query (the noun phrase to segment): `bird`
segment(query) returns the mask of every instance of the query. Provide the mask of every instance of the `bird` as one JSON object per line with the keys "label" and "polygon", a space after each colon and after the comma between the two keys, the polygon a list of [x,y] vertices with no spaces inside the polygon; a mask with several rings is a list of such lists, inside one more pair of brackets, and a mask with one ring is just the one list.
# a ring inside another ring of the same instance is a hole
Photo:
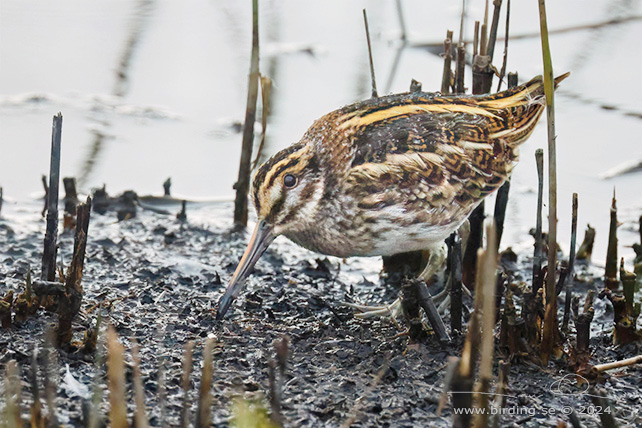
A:
{"label": "bird", "polygon": [[[504,183],[518,160],[520,146],[532,133],[545,107],[544,81],[540,75],[525,83],[495,94],[475,95],[443,95],[439,93],[409,92],[373,98],[345,106],[316,120],[298,142],[278,152],[259,167],[253,179],[251,196],[257,213],[257,222],[246,249],[218,305],[217,319],[222,319],[239,293],[257,261],[277,236],[283,235],[302,247],[315,252],[342,258],[361,256],[388,256],[404,252],[425,250],[440,246],[449,235],[459,228],[481,201]],[[566,73],[554,79],[555,87],[570,74]]]}

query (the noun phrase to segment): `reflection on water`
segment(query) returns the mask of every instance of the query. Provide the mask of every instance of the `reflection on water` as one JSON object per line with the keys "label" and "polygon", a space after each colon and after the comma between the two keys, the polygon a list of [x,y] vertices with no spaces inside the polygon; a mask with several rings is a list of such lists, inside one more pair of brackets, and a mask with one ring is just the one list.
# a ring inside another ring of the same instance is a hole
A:
{"label": "reflection on water", "polygon": [[[118,0],[90,3],[74,0],[53,4],[6,0],[0,4],[3,23],[0,27],[0,181],[5,197],[22,200],[41,190],[39,176],[48,170],[51,116],[61,110],[64,116],[62,176],[76,176],[83,192],[106,184],[110,194],[132,188],[141,193],[161,193],[163,181],[171,175],[176,193],[198,196],[231,196],[237,171],[241,137],[234,129],[244,115],[251,37],[251,7],[244,2],[140,0],[135,3]],[[404,0],[396,3],[382,0],[303,2],[292,0],[261,1],[261,71],[274,81],[264,157],[298,140],[315,119],[339,106],[369,97],[370,81],[361,9],[367,7],[379,88],[389,92],[407,91],[412,77],[423,83],[424,90],[438,90],[441,80],[443,39],[447,29],[459,29],[461,4]],[[560,240],[563,248],[568,247],[572,191],[580,194],[580,231],[587,222],[598,228],[595,255],[604,254],[611,189],[617,187],[622,215],[632,238],[621,237],[622,246],[633,243],[633,223],[640,213],[639,172],[605,181],[597,175],[626,161],[642,158],[642,148],[632,136],[642,134],[642,91],[636,83],[641,57],[633,54],[642,35],[641,2],[634,0],[570,0],[548,4],[549,23],[556,73],[573,72],[560,88],[557,109]],[[529,248],[525,233],[534,222],[535,149],[546,145],[545,126],[540,126],[522,150],[522,159],[513,176],[504,241]],[[541,72],[538,12],[536,2],[512,2],[508,71],[517,71],[524,81]],[[471,35],[473,22],[482,18],[484,1],[468,1],[464,33]],[[504,34],[502,18],[498,34]],[[399,3],[404,12],[400,21]]]}
{"label": "reflection on water", "polygon": [[[129,35],[126,41],[124,50],[115,71],[115,81],[112,93],[113,96],[120,98],[124,97],[127,93],[130,67],[135,50],[139,43],[145,24],[152,10],[154,0],[138,0],[135,8],[134,19],[134,23],[130,26]],[[93,130],[90,145],[85,161],[82,163],[81,170],[77,178],[78,185],[82,187],[86,184],[102,151],[106,133],[102,131]],[[102,123],[105,129],[110,128],[110,122],[106,121]]]}

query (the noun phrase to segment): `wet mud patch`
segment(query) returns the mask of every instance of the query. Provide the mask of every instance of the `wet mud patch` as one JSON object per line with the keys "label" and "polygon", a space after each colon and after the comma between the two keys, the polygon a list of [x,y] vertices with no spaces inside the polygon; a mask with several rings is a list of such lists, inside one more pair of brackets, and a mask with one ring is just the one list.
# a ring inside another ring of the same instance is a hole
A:
{"label": "wet mud patch", "polygon": [[[127,351],[127,383],[131,383],[131,349],[133,339],[140,345],[142,379],[150,424],[177,426],[184,404],[181,380],[184,345],[192,339],[195,344],[188,403],[192,420],[196,411],[205,339],[215,338],[212,395],[212,418],[214,426],[228,426],[234,396],[266,403],[269,387],[268,360],[274,357],[273,342],[286,335],[289,339],[289,354],[282,393],[285,426],[338,426],[354,415],[356,426],[451,426],[452,412],[449,405],[437,413],[449,356],[459,355],[463,337],[455,337],[451,345],[442,346],[432,336],[424,343],[411,344],[389,320],[358,320],[343,302],[390,303],[400,291],[376,279],[379,262],[327,260],[278,239],[257,265],[247,287],[221,322],[215,319],[216,304],[245,247],[247,234],[229,231],[228,205],[188,210],[188,223],[170,217],[144,212],[127,221],[117,222],[113,215],[92,215],[83,280],[84,294],[80,315],[74,320],[74,339],[78,341],[100,312],[104,320],[113,325]],[[550,426],[568,418],[564,409],[574,408],[583,424],[594,425],[600,417],[589,413],[590,399],[571,377],[566,364],[553,362],[545,370],[523,359],[514,361],[510,371],[506,407],[522,413],[502,417],[504,426]],[[12,212],[0,220],[0,238],[4,244],[0,258],[0,294],[22,291],[29,264],[38,275],[43,234],[37,206],[31,210]],[[64,426],[82,426],[84,401],[89,396],[77,383],[91,389],[96,377],[103,392],[102,407],[106,415],[108,407],[104,362],[97,365],[93,354],[55,352],[56,413]],[[23,382],[23,410],[33,401],[29,374],[34,347],[41,348],[40,386],[43,381],[42,366],[45,330],[57,321],[55,316],[40,309],[36,315],[0,333],[0,361],[3,366],[11,359],[18,361]],[[619,419],[634,425],[640,422],[642,368],[634,366],[606,376],[604,386]],[[596,330],[591,340],[592,362],[599,363],[627,358],[642,353],[640,343],[614,347],[610,344],[612,320],[608,305],[596,306]],[[73,247],[73,233],[63,233],[59,240],[59,257],[67,267]],[[164,367],[165,410],[161,420],[159,369]],[[563,394],[551,386],[564,381]],[[515,282],[528,277],[528,272],[517,273]],[[381,380],[373,384],[373,378],[385,367]],[[133,411],[133,400],[128,400],[130,415]]]}

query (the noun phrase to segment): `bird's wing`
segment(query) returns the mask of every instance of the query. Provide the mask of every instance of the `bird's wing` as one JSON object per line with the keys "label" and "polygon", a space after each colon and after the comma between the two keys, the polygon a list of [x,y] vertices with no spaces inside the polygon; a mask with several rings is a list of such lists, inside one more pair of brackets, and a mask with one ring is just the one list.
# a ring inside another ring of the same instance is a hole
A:
{"label": "bird's wing", "polygon": [[336,118],[338,122],[337,128],[349,134],[351,151],[350,164],[346,172],[348,191],[355,195],[360,195],[362,208],[378,209],[402,200],[409,204],[421,204],[428,208],[443,208],[454,203],[466,209],[470,208],[502,184],[509,174],[517,157],[517,147],[530,136],[543,110],[544,103],[542,79],[538,77],[525,84],[500,93],[486,96],[443,96],[419,93],[392,96],[378,102],[371,101]]}

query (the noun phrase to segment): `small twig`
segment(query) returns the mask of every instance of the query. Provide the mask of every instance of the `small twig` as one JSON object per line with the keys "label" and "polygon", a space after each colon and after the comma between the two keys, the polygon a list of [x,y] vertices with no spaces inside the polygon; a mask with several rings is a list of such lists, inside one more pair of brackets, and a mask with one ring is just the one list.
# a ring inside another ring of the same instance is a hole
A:
{"label": "small twig", "polygon": [[418,279],[415,283],[417,288],[419,304],[425,312],[428,319],[440,342],[450,342],[451,339],[442,320],[424,281]]}
{"label": "small twig", "polygon": [[377,98],[378,96],[376,85],[376,81],[374,67],[371,43],[367,15],[365,7],[363,10],[363,15],[367,42],[369,61],[371,76],[371,85],[372,87],[371,92],[372,98]]}
{"label": "small twig", "polygon": [[593,369],[599,372],[626,367],[636,364],[642,363],[642,355],[637,355],[637,356],[613,362],[600,364],[593,366]]}

